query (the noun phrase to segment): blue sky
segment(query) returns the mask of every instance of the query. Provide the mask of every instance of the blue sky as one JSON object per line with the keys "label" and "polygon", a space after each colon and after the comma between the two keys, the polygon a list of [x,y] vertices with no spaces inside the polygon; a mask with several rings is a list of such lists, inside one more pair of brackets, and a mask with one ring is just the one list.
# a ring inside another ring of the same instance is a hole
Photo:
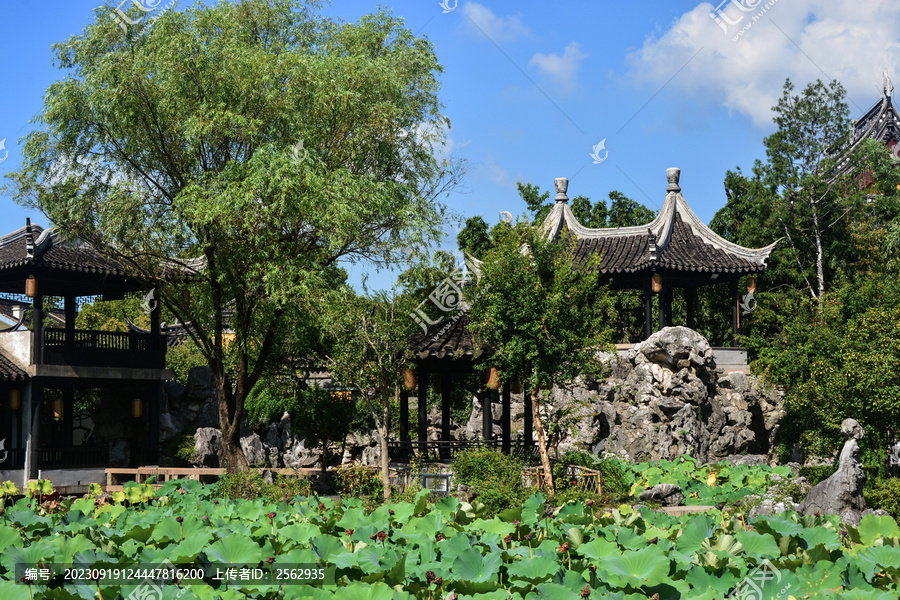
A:
{"label": "blue sky", "polygon": [[[464,0],[383,2],[414,32],[429,38],[443,67],[441,98],[451,125],[443,151],[468,159],[471,167],[462,191],[443,200],[464,218],[480,214],[493,225],[500,211],[524,212],[514,184],[523,180],[550,191],[555,177],[569,177],[569,194],[599,199],[616,189],[656,211],[664,199],[666,167],[681,167],[683,193],[695,211],[707,223],[725,203],[723,181],[726,170],[740,166],[747,170],[764,154],[762,138],[773,131],[771,107],[777,102],[787,76],[801,88],[814,79],[838,79],[847,87],[851,117],[858,117],[880,98],[884,68],[900,82],[900,5],[894,0],[867,0],[864,10],[849,0],[732,0],[720,5],[690,1],[598,2],[468,2]],[[82,31],[99,0],[3,0],[0,42],[0,80],[3,90],[0,117],[0,161],[0,176],[20,166],[20,139],[35,127],[27,122],[41,112],[43,92],[62,74],[52,66],[51,44]],[[324,13],[350,22],[377,9],[378,3],[368,0],[341,0],[323,8]],[[20,227],[27,216],[44,225],[46,220],[0,195],[0,214],[4,233]],[[371,275],[373,287],[390,286],[392,274]],[[455,248],[456,227],[448,225],[446,249]],[[355,282],[368,268],[360,264],[349,268]],[[591,156],[592,148],[604,139],[604,147],[596,164]],[[142,0],[156,11],[169,2]],[[191,3],[178,2],[176,10]]]}

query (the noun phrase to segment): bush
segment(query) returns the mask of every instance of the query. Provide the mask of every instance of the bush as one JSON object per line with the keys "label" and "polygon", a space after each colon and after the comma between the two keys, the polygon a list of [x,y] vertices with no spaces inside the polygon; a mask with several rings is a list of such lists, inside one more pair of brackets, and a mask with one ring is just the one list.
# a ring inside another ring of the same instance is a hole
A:
{"label": "bush", "polygon": [[487,513],[486,517],[490,517],[515,506],[524,499],[525,491],[522,481],[522,464],[515,458],[491,449],[477,448],[465,450],[457,454],[452,464],[453,473],[457,486],[464,485],[471,489],[474,494],[466,490],[466,498],[477,497],[477,501],[485,504]]}
{"label": "bush", "polygon": [[900,479],[896,478],[888,478],[876,480],[866,487],[864,491],[864,495],[866,503],[869,508],[886,510],[895,520],[900,520]]}
{"label": "bush", "polygon": [[806,478],[810,486],[814,486],[831,476],[837,470],[837,465],[823,465],[819,466],[802,466],[799,470],[799,476]]}
{"label": "bush", "polygon": [[[580,466],[600,471],[602,479],[603,500],[607,502],[627,498],[629,494],[631,482],[628,477],[628,465],[619,459],[602,459],[596,455],[583,452],[566,452],[562,458],[562,462],[566,465]],[[564,491],[569,483],[567,478],[558,476],[554,468],[554,482],[559,491]]]}
{"label": "bush", "polygon": [[340,496],[347,496],[373,500],[380,503],[383,499],[383,483],[380,471],[365,466],[360,463],[351,463],[345,465],[341,465],[336,468],[335,489]]}
{"label": "bush", "polygon": [[265,498],[274,502],[286,501],[297,496],[308,496],[310,492],[310,483],[308,479],[280,475],[276,474],[271,485],[265,482],[259,472],[253,470],[245,472],[227,473],[220,478],[215,487],[215,494],[233,499],[250,499]]}

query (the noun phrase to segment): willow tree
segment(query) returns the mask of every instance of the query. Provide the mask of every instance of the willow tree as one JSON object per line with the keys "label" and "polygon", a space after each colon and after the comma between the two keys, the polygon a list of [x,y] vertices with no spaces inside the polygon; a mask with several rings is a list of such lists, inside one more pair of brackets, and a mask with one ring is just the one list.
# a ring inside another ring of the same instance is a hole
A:
{"label": "willow tree", "polygon": [[542,228],[520,223],[501,232],[496,247],[486,255],[480,266],[480,276],[468,295],[471,306],[470,328],[488,357],[489,364],[498,368],[503,379],[522,378],[529,390],[540,455],[549,490],[553,494],[552,474],[541,413],[542,395],[554,387],[570,384],[577,376],[598,374],[597,351],[608,349],[611,333],[607,320],[611,304],[605,289],[600,284],[596,258],[576,264],[573,253],[574,237],[565,234],[557,239],[549,239]]}
{"label": "willow tree", "polygon": [[437,76],[441,71],[431,44],[402,27],[402,21],[383,11],[347,25],[317,16],[317,4],[289,0],[240,0],[166,11],[150,22],[133,6],[128,28],[104,6],[82,33],[54,46],[57,64],[66,73],[47,90],[38,129],[27,136],[21,169],[10,175],[9,190],[21,204],[40,210],[63,231],[89,241],[130,268],[135,276],[156,287],[157,296],[179,320],[190,323],[189,333],[214,371],[228,469],[247,467],[238,439],[245,398],[262,373],[287,305],[307,302],[340,261],[369,261],[380,267],[405,260],[438,238],[444,211],[436,199],[457,182],[458,165],[437,160],[433,151],[447,125],[440,113]]}

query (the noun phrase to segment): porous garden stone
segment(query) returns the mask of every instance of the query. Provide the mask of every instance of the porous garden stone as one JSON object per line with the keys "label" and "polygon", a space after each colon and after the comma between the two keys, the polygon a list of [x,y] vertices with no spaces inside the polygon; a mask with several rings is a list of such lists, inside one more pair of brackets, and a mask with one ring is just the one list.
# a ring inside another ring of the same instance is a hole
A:
{"label": "porous garden stone", "polygon": [[858,440],[865,436],[862,427],[853,419],[846,419],[842,425],[842,432],[846,439],[839,458],[839,466],[835,473],[812,488],[798,509],[803,515],[818,514],[840,515],[842,520],[850,524],[858,524],[862,513],[867,508],[863,494],[866,478],[859,452]]}

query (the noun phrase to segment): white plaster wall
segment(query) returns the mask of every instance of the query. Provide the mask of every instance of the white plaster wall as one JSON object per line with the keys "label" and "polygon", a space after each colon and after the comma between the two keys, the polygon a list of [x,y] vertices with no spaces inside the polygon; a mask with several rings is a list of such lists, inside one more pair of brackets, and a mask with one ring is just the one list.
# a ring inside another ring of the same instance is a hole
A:
{"label": "white plaster wall", "polygon": [[33,331],[0,332],[0,350],[18,365],[21,369],[27,369],[31,363],[32,353],[32,347]]}

